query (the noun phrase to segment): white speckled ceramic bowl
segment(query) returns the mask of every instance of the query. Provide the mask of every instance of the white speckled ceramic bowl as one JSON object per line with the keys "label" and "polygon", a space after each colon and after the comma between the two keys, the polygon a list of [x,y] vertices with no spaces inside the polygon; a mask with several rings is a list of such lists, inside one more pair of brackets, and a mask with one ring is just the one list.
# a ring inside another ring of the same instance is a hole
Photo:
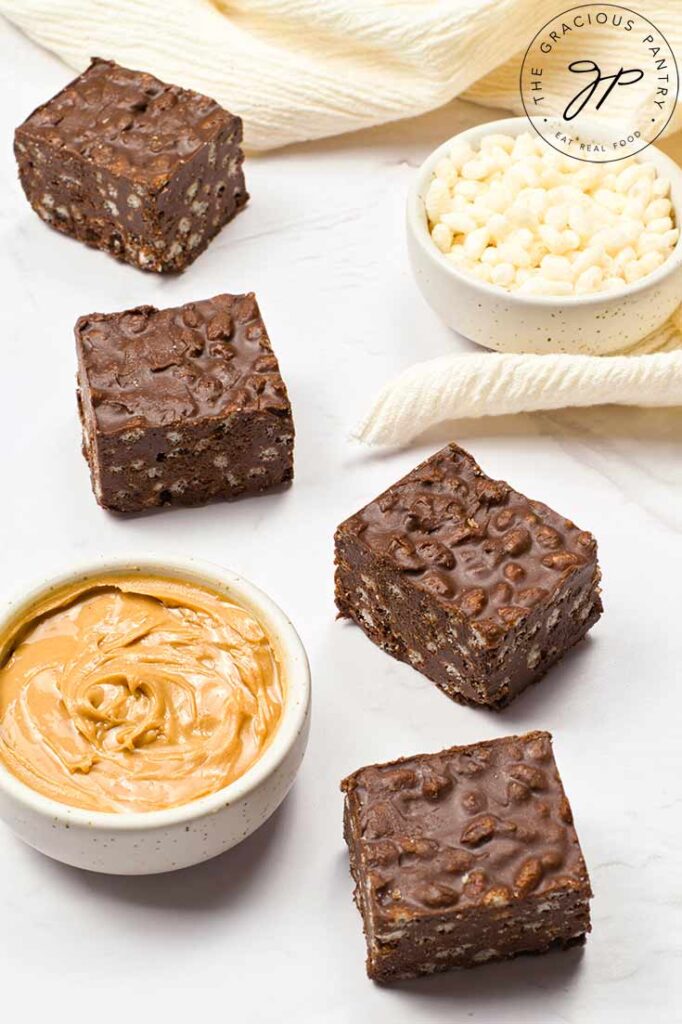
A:
{"label": "white speckled ceramic bowl", "polygon": [[[682,290],[682,237],[678,242],[672,254],[657,270],[622,291],[563,297],[534,297],[508,291],[460,272],[437,248],[429,235],[424,198],[438,161],[447,154],[454,140],[467,141],[475,147],[484,136],[492,132],[515,135],[532,130],[526,117],[517,117],[483,124],[463,132],[444,142],[422,164],[409,191],[407,207],[407,234],[409,258],[418,285],[425,299],[446,324],[480,345],[502,352],[523,353],[559,352],[593,354],[607,354],[624,349],[662,324],[679,304]],[[682,169],[653,145],[642,152],[642,159],[649,161],[671,181],[671,200],[676,214],[675,223],[680,226],[682,219]]]}
{"label": "white speckled ceramic bowl", "polygon": [[150,573],[208,586],[254,612],[269,636],[277,652],[286,687],[285,705],[281,722],[268,748],[244,775],[221,790],[181,806],[151,812],[127,813],[93,812],[59,803],[32,790],[0,765],[0,818],[25,842],[56,860],[84,869],[113,874],[152,874],[190,866],[225,852],[256,830],[278,807],[290,789],[305,752],[309,729],[311,689],[308,661],[298,634],[281,609],[258,588],[233,572],[191,559],[117,558],[89,564],[48,580],[0,608],[0,646],[18,617],[41,598],[63,585],[113,573]]}

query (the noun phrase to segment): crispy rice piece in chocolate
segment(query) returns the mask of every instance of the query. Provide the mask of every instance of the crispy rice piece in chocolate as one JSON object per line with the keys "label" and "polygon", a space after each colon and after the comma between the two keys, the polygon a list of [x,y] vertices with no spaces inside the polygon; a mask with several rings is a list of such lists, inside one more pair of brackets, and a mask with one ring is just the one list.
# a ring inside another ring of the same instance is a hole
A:
{"label": "crispy rice piece in chocolate", "polygon": [[79,318],[75,329],[78,358],[78,395],[83,434],[83,450],[90,467],[94,494],[101,505],[117,512],[139,512],[165,504],[195,505],[262,491],[293,479],[294,426],[287,392],[254,295],[222,295],[162,311],[148,305],[112,314],[93,314]]}
{"label": "crispy rice piece in chocolate", "polygon": [[352,618],[376,644],[398,659],[409,663],[436,683],[449,697],[464,703],[501,707],[536,680],[590,629],[602,612],[595,538],[551,509],[486,476],[469,454],[452,443],[426,461],[337,528],[335,539],[336,567],[336,602],[341,616]]}
{"label": "crispy rice piece in chocolate", "polygon": [[550,733],[533,732],[359,769],[340,784],[345,796],[344,829],[355,886],[355,900],[363,919],[368,951],[367,972],[371,979],[385,982],[508,958],[523,953],[539,953],[580,943],[591,929],[589,909],[591,886],[568,804],[554,759]]}
{"label": "crispy rice piece in chocolate", "polygon": [[22,186],[34,210],[50,226],[143,269],[162,272],[183,270],[201,253],[216,234],[247,202],[241,154],[242,121],[206,96],[162,82],[151,75],[123,68],[112,62],[94,58],[89,68],[48,102],[37,108],[15,132],[15,152]]}

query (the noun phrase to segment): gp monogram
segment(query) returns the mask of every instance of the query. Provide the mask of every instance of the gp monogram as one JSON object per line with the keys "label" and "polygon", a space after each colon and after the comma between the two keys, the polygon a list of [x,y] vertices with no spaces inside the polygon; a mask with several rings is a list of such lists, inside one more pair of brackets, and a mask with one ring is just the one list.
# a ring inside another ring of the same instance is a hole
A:
{"label": "gp monogram", "polygon": [[589,4],[570,9],[555,17],[540,29],[526,51],[520,74],[520,89],[524,109],[534,128],[551,146],[560,152],[588,162],[611,162],[631,157],[645,148],[659,136],[672,117],[679,89],[679,74],[672,49],[659,29],[636,11],[612,4]]}

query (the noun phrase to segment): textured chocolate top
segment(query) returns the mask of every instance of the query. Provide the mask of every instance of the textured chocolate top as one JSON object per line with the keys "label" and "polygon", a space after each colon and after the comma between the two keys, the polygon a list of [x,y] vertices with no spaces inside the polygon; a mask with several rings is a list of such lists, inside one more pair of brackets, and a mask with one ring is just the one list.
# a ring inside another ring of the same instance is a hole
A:
{"label": "textured chocolate top", "polygon": [[88,389],[98,428],[105,433],[133,427],[154,427],[223,416],[233,410],[290,411],[288,396],[254,294],[234,296],[225,294],[165,311],[147,305],[112,314],[93,314],[79,318],[75,329],[79,358],[81,387]]}
{"label": "textured chocolate top", "polygon": [[539,502],[529,500],[506,483],[488,478],[468,453],[451,443],[412,471],[339,527],[358,535],[373,552],[449,608],[471,618],[483,640],[492,643],[527,616],[536,604],[546,601],[567,576],[589,563],[596,563],[596,543],[593,536]]}
{"label": "textured chocolate top", "polygon": [[474,906],[501,907],[532,895],[563,889],[589,889],[589,880],[567,801],[554,760],[549,732],[532,732],[522,736],[514,736],[360,769],[342,782],[359,838],[359,861],[367,866],[373,912],[378,918],[391,923],[453,908],[462,909]]}
{"label": "textured chocolate top", "polygon": [[225,125],[234,124],[236,142],[241,136],[241,121],[226,111],[213,100],[195,92],[164,83],[149,74],[122,68],[112,62],[94,58],[89,68],[54,97],[34,111],[19,129],[60,148],[75,152],[115,175],[157,187],[163,186],[177,165],[189,159]]}

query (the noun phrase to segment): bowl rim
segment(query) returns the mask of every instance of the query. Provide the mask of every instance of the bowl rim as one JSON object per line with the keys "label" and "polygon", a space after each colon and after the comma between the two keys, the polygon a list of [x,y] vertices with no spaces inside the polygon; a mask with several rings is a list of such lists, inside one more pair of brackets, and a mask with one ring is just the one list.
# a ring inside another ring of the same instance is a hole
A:
{"label": "bowl rim", "polygon": [[[624,288],[616,291],[600,291],[583,295],[558,295],[536,296],[508,290],[459,271],[436,246],[429,233],[424,201],[424,195],[433,175],[436,163],[444,156],[455,141],[472,141],[493,133],[520,134],[524,130],[534,130],[534,118],[519,116],[484,122],[457,133],[444,141],[429,154],[420,165],[409,187],[407,201],[407,229],[426,256],[439,271],[450,274],[454,280],[463,283],[484,296],[503,299],[517,305],[545,307],[568,306],[602,306],[606,303],[622,301],[650,288],[669,276],[682,264],[682,202],[677,204],[671,200],[680,234],[673,250],[660,267]],[[651,143],[642,153],[650,154],[651,160],[663,174],[671,180],[671,191],[673,182],[682,198],[682,167]]]}
{"label": "bowl rim", "polygon": [[53,822],[86,829],[125,832],[162,829],[186,823],[216,812],[249,796],[269,777],[275,774],[306,726],[311,704],[311,678],[308,657],[297,630],[278,604],[261,589],[241,575],[209,561],[185,556],[94,556],[24,588],[0,603],[0,637],[4,635],[19,615],[50,593],[69,584],[105,575],[150,574],[207,586],[253,611],[275,646],[286,677],[284,710],[275,734],[263,753],[242,776],[216,791],[174,807],[149,811],[94,811],[60,802],[33,789],[15,776],[0,761],[0,788],[18,803]]}

